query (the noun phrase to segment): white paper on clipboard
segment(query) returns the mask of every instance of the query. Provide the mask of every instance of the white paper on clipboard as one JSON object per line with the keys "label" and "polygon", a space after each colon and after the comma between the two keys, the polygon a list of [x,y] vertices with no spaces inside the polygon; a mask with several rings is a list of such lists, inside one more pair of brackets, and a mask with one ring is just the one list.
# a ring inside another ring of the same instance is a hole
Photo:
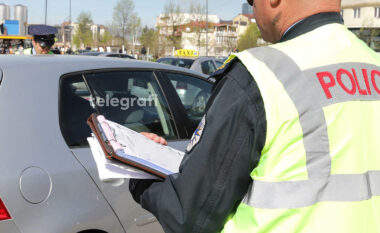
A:
{"label": "white paper on clipboard", "polygon": [[87,139],[89,143],[97,167],[99,178],[100,180],[106,182],[110,182],[114,180],[123,178],[146,179],[159,179],[155,176],[135,168],[131,167],[120,162],[110,160],[106,159],[106,157],[96,137],[88,137]]}

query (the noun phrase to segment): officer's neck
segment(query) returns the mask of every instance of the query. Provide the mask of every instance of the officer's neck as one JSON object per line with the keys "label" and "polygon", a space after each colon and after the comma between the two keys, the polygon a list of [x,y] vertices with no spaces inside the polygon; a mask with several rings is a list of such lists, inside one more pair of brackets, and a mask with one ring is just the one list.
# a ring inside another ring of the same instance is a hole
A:
{"label": "officer's neck", "polygon": [[301,0],[299,1],[287,1],[280,11],[277,21],[274,25],[279,33],[277,39],[278,42],[285,34],[290,28],[299,22],[309,17],[320,13],[333,12],[340,12],[341,9],[340,5],[340,1],[334,0],[318,0],[316,4],[314,1],[306,0]]}

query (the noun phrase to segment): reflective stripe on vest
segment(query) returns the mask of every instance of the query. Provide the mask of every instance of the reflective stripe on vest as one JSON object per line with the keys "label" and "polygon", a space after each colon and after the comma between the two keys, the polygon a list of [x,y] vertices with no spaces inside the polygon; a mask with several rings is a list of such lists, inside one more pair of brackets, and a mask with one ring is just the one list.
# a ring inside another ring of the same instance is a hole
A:
{"label": "reflective stripe on vest", "polygon": [[[379,144],[380,120],[380,58],[342,25],[336,24],[329,24],[289,41],[275,45],[247,50],[237,55],[255,79],[263,98],[267,120],[267,136],[259,164],[251,174],[253,183],[236,212],[227,222],[223,232],[380,232],[380,226],[377,219],[380,214],[380,148]],[[366,219],[357,219],[364,215]]]}

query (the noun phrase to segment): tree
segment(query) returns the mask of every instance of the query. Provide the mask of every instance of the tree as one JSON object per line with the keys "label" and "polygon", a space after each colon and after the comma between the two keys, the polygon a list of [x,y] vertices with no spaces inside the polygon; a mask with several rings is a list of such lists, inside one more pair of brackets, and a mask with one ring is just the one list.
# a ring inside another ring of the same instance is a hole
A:
{"label": "tree", "polygon": [[158,31],[152,28],[148,28],[146,25],[142,30],[141,36],[139,38],[140,43],[144,45],[147,48],[149,48],[150,52],[151,53],[156,57],[158,57],[160,54],[159,48]]}
{"label": "tree", "polygon": [[204,45],[205,45],[205,41],[202,37],[203,33],[206,33],[206,17],[205,15],[206,11],[204,5],[203,5],[198,2],[191,2],[189,9],[190,14],[192,15],[191,23],[191,31],[196,35],[193,39],[197,47],[198,47],[198,51],[200,51],[200,47]]}
{"label": "tree", "polygon": [[106,29],[100,39],[101,43],[103,43],[103,45],[107,45],[112,39],[112,35],[111,34],[108,30],[109,29]]}
{"label": "tree", "polygon": [[78,26],[73,37],[73,42],[78,48],[82,45],[86,46],[87,45],[91,44],[93,41],[92,35],[91,26],[93,22],[91,15],[89,12],[82,12],[78,15],[77,20],[77,22]]}
{"label": "tree", "polygon": [[380,29],[376,28],[366,28],[362,27],[357,31],[354,32],[358,37],[360,39],[363,41],[370,47],[376,51],[379,51],[380,49],[380,42],[378,39],[378,38],[380,34]]}
{"label": "tree", "polygon": [[141,19],[135,14],[134,13],[131,17],[129,24],[129,30],[131,34],[132,38],[132,47],[133,51],[135,50],[135,46],[138,38],[138,36],[141,30]]}
{"label": "tree", "polygon": [[119,0],[113,10],[113,19],[115,28],[117,28],[118,33],[122,40],[123,45],[125,45],[125,41],[127,34],[131,27],[131,21],[134,16],[137,17],[135,12],[134,14],[134,4],[132,0]]}
{"label": "tree", "polygon": [[251,23],[248,27],[245,32],[238,41],[238,50],[241,51],[242,51],[249,48],[257,47],[257,41],[261,34],[256,24],[255,23]]}
{"label": "tree", "polygon": [[170,35],[167,38],[172,46],[176,49],[180,48],[181,39],[181,35],[178,33],[178,29],[183,20],[181,13],[180,5],[173,0],[167,0],[166,4],[164,6],[165,17],[166,21],[166,25],[171,31]]}

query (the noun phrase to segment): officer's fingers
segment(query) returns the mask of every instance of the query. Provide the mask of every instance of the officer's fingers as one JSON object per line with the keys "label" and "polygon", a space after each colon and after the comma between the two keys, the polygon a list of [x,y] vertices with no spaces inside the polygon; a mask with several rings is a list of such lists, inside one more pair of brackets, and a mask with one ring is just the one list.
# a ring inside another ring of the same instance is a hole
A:
{"label": "officer's fingers", "polygon": [[141,132],[141,134],[148,138],[148,139],[153,140],[157,137],[157,135],[152,133],[145,132]]}
{"label": "officer's fingers", "polygon": [[163,145],[167,145],[167,141],[163,138],[156,135],[157,137],[154,138],[154,141],[158,143]]}
{"label": "officer's fingers", "polygon": [[159,136],[154,134],[154,136],[152,140],[156,142],[157,143],[164,145],[167,145],[167,141],[163,138]]}
{"label": "officer's fingers", "polygon": [[140,133],[145,136],[151,140],[155,141],[155,142],[163,145],[167,145],[167,141],[163,138],[153,133],[143,132]]}

